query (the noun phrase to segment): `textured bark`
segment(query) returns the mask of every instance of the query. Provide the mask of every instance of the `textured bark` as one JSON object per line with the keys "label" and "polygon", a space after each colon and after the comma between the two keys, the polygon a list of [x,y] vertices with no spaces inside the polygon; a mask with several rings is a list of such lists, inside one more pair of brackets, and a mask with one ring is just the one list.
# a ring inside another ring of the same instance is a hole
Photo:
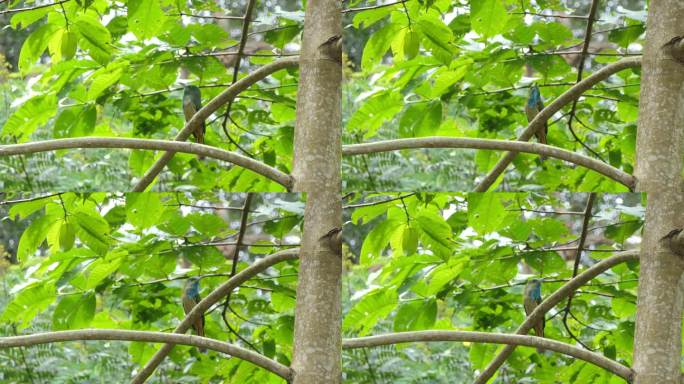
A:
{"label": "textured bark", "polygon": [[304,223],[304,232],[300,254],[300,265],[295,316],[294,346],[292,366],[294,373],[294,384],[341,383],[341,282],[342,262],[339,241],[333,241],[338,233],[332,230],[341,227],[340,175],[341,151],[341,83],[342,75],[340,58],[341,14],[340,10],[341,2],[337,0],[313,0],[307,2],[302,48],[300,58],[300,78],[297,99],[297,116],[295,134],[295,148],[293,169],[294,191],[307,193]]}
{"label": "textured bark", "polygon": [[643,236],[639,284],[634,356],[635,383],[679,383],[681,372],[682,276],[684,261],[662,239],[675,229],[684,227],[684,183],[682,177],[682,162],[684,151],[684,65],[668,55],[664,46],[676,36],[684,35],[684,3],[680,0],[651,1],[649,8],[648,24],[642,71],[636,169],[637,190],[647,193],[646,221]]}

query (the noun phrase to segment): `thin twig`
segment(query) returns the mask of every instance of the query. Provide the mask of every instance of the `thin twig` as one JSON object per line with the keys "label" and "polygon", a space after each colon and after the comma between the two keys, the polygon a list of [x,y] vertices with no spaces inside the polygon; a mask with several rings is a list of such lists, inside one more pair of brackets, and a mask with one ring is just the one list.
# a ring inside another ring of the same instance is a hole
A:
{"label": "thin twig", "polygon": [[[253,197],[253,193],[247,193],[242,209],[237,238],[233,250],[231,272],[230,277],[232,278],[236,274],[239,254],[247,227],[246,225],[251,203]],[[250,342],[245,339],[237,332],[231,326],[226,315],[227,310],[230,305],[231,291],[226,296],[221,314],[221,316],[225,324],[231,333],[235,334],[238,338],[247,344],[253,349],[257,350]]]}
{"label": "thin twig", "polygon": [[12,200],[0,201],[0,206],[4,205],[8,205],[21,203],[34,201],[59,196],[64,193],[59,192],[61,193],[55,193],[47,195],[28,198]]}
{"label": "thin twig", "polygon": [[381,4],[373,6],[361,7],[355,8],[351,8],[343,9],[342,12],[343,14],[353,12],[357,12],[382,8],[405,3],[406,2],[410,0],[402,0],[395,2],[391,3]]}
{"label": "thin twig", "polygon": [[[249,0],[247,4],[245,14],[243,19],[242,32],[237,52],[235,52],[236,56],[233,71],[232,85],[237,81],[240,66],[246,44],[249,34],[249,21],[256,3],[256,0]],[[225,116],[222,123],[222,129],[226,135],[229,141],[249,155],[249,152],[247,152],[238,145],[236,140],[233,139],[227,128],[227,123],[229,119],[232,123],[231,111],[232,105],[234,100],[230,100],[227,105],[226,108]]]}
{"label": "thin twig", "polygon": [[387,203],[398,200],[402,200],[406,198],[410,197],[416,194],[417,193],[408,193],[410,194],[405,194],[400,196],[388,199],[381,200],[379,201],[362,203],[343,206],[343,209],[353,209],[362,207],[366,207],[370,206],[379,205]]}
{"label": "thin twig", "polygon": [[[581,58],[577,70],[577,83],[579,83],[582,79],[585,61],[591,40],[593,25],[597,10],[598,2],[600,0],[592,0],[591,6],[586,29],[584,43],[580,52]],[[600,155],[580,139],[575,132],[572,126],[573,120],[575,116],[578,100],[577,98],[572,101],[571,109],[568,120],[568,129],[576,141],[602,161],[605,162],[602,156]]]}
{"label": "thin twig", "polygon": [[62,0],[57,2],[45,4],[22,8],[10,9],[4,11],[0,11],[0,15],[9,14],[26,11],[30,11],[43,8],[60,5],[64,3],[71,1],[69,0]]}
{"label": "thin twig", "polygon": [[587,19],[591,17],[592,16],[574,15],[569,15],[549,14],[545,14],[533,12],[511,12],[511,14],[516,15],[526,15],[537,16],[546,18],[550,18],[573,19]]}
{"label": "thin twig", "polygon": [[[184,13],[180,12],[182,13],[170,14],[170,16],[184,16],[194,18],[212,19],[221,20],[243,20],[245,16],[211,16],[192,14]],[[251,22],[257,23],[261,22],[257,20],[251,20]]]}

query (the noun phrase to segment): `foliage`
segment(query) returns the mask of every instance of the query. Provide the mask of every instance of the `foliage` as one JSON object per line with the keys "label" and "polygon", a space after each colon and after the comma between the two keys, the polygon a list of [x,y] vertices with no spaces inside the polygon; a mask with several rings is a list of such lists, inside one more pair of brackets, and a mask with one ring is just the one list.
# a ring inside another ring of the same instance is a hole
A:
{"label": "foliage", "polygon": [[[367,204],[347,211],[352,224],[348,239],[351,253],[360,255],[355,265],[350,264],[348,301],[343,327],[346,337],[431,329],[451,329],[511,333],[524,319],[522,291],[527,279],[533,276],[543,278],[542,295],[548,296],[572,276],[574,260],[587,194],[565,194],[543,195],[524,193],[469,194],[419,193],[407,195],[368,195],[362,198]],[[546,316],[546,337],[576,345],[573,336],[592,349],[624,364],[631,364],[638,264],[620,265],[591,282],[574,296],[568,317],[564,320],[565,301]],[[399,345],[366,352],[356,351],[346,353],[346,360],[356,369],[350,371],[350,377],[365,377],[351,382],[454,382],[454,377],[438,374],[444,372],[463,374],[457,382],[466,382],[473,377],[466,373],[483,369],[497,351],[497,346],[473,343],[438,343],[434,345]],[[580,271],[620,250],[632,248],[640,242],[640,230],[643,219],[642,197],[636,194],[598,195],[580,264]],[[539,354],[532,348],[521,347],[515,351],[498,382],[576,382],[613,383],[615,379],[598,368],[553,354]]]}
{"label": "foliage", "polygon": [[[5,329],[20,333],[40,330],[63,330],[93,327],[147,330],[170,330],[178,324],[183,315],[180,299],[182,282],[190,276],[201,275],[201,294],[205,295],[227,278],[231,272],[235,238],[239,230],[240,210],[225,208],[241,206],[244,196],[230,194],[223,199],[203,195],[154,193],[115,195],[100,193],[85,194],[65,193],[12,205],[8,216],[13,220],[31,220],[30,224],[19,240],[18,255],[20,263],[5,279],[11,299],[4,303],[0,321],[6,325]],[[290,359],[296,267],[290,263],[284,263],[232,293],[226,319],[237,334],[229,331],[221,317],[222,306],[212,309],[206,320],[207,336],[227,341],[252,340],[247,346],[288,365]],[[251,207],[238,266],[240,270],[260,257],[297,241],[304,206],[295,195],[257,195]],[[232,379],[247,383],[281,382],[278,378],[236,359],[220,359],[213,353],[205,355],[185,347],[176,347],[161,372],[172,381]],[[100,345],[88,343],[87,349],[48,347],[54,361],[74,355],[84,364],[93,364],[109,352]],[[143,364],[159,346],[135,342],[128,345],[128,357],[112,349],[117,359],[127,358],[130,363],[117,368],[124,369],[131,364]],[[76,365],[70,365],[71,375],[61,371],[45,372],[50,382],[73,382]],[[94,364],[87,374],[98,374]]]}
{"label": "foliage", "polygon": [[[234,81],[232,70],[235,50],[239,41],[227,32],[241,21],[226,22],[223,29],[210,18],[184,17],[180,14],[207,16],[218,9],[214,2],[193,2],[192,6],[163,0],[145,0],[129,2],[122,7],[118,2],[100,1],[69,1],[59,5],[15,13],[10,20],[10,27],[19,31],[32,29],[22,46],[18,66],[21,76],[33,78],[10,92],[10,114],[0,130],[0,143],[13,143],[45,139],[90,136],[107,136],[170,139],[182,128],[184,121],[181,106],[182,85],[191,83],[201,86],[205,104]],[[281,71],[246,92],[231,104],[229,119],[224,108],[211,118],[206,139],[208,144],[239,152],[286,171],[291,167],[295,96],[297,71]],[[154,160],[154,153],[146,151],[87,150],[34,155],[20,161],[3,159],[4,166],[26,174],[26,183],[3,179],[5,190],[50,191],[54,190],[105,191],[128,190],[134,179],[139,178]],[[195,156],[177,154],[162,176],[158,189],[171,190],[178,188],[248,190],[255,187],[262,191],[281,191],[281,187],[245,170],[221,166],[215,161],[198,161]],[[285,46],[298,40],[303,19],[303,11],[275,13],[263,9],[255,16],[259,21],[246,50],[251,56],[243,57],[241,77],[258,66],[275,60]],[[235,4],[236,13],[242,12],[240,4]],[[292,8],[286,1],[282,8]]]}
{"label": "foliage", "polygon": [[[345,144],[386,139],[443,136],[513,140],[527,125],[524,108],[530,85],[537,82],[547,103],[557,97],[577,81],[577,69],[586,21],[549,15],[587,15],[588,2],[577,5],[566,1],[545,2],[492,0],[438,1],[410,1],[359,12],[350,17],[350,35],[366,37],[359,70],[350,75],[345,98]],[[583,96],[575,107],[568,105],[549,124],[549,144],[597,158],[631,174],[634,166],[639,70],[618,73]],[[346,188],[350,190],[471,190],[481,176],[491,169],[501,154],[495,151],[431,149],[385,153],[344,158]],[[500,188],[506,190],[625,191],[624,187],[584,168],[572,168],[556,160],[540,162],[537,156],[519,154]],[[640,47],[646,13],[601,4],[590,51],[583,67],[596,69],[632,53]],[[634,10],[644,5],[633,3]],[[585,69],[584,78],[592,72]]]}

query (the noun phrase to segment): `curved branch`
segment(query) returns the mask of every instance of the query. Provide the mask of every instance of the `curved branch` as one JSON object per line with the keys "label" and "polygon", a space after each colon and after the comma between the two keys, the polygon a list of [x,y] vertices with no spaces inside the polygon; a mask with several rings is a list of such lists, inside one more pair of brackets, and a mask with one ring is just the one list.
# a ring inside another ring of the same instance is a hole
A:
{"label": "curved branch", "polygon": [[258,161],[233,152],[206,145],[188,142],[164,140],[107,137],[106,137],[82,137],[73,138],[49,140],[19,144],[5,145],[0,145],[0,157],[5,156],[52,151],[62,149],[85,148],[119,148],[153,150],[163,150],[167,153],[173,153],[177,152],[190,153],[221,160],[232,163],[264,176],[282,185],[289,190],[292,185],[292,177],[278,170]]}
{"label": "curved branch", "polygon": [[[298,257],[299,249],[295,248],[278,252],[261,259],[239,272],[217,288],[202,300],[188,313],[183,321],[178,325],[174,331],[177,334],[183,334],[189,329],[195,320],[234,289],[259,273],[276,264],[288,260],[292,260]],[[174,344],[167,343],[158,350],[142,369],[137,374],[130,383],[139,384],[143,384],[173,348]]]}
{"label": "curved branch", "polygon": [[600,354],[588,351],[569,344],[549,339],[535,336],[480,332],[434,330],[427,331],[405,332],[349,339],[343,340],[343,349],[349,349],[371,347],[410,342],[428,342],[451,341],[504,344],[536,347],[551,350],[583,360],[598,366],[623,378],[629,380],[633,372],[630,368],[611,360]]}
{"label": "curved branch", "polygon": [[[603,260],[594,265],[570,280],[543,301],[535,309],[518,328],[514,333],[520,335],[526,335],[532,328],[535,323],[541,319],[548,311],[590,280],[616,265],[627,261],[638,260],[639,254],[638,250],[625,251]],[[514,345],[507,345],[489,364],[473,383],[478,384],[485,384],[512,353],[516,346]]]}
{"label": "curved branch", "polygon": [[[614,74],[625,69],[641,67],[641,57],[632,57],[619,60],[604,67],[570,88],[542,110],[536,116],[518,138],[519,141],[528,141],[539,128],[559,110],[566,105],[581,96],[586,91],[596,84]],[[485,177],[475,189],[476,192],[486,192],[516,156],[517,152],[507,152],[501,159]]]}
{"label": "curved branch", "polygon": [[343,149],[343,155],[356,155],[415,148],[462,148],[502,150],[519,152],[532,153],[556,158],[588,168],[604,175],[624,185],[633,191],[636,181],[635,177],[607,164],[584,155],[553,146],[527,142],[489,139],[439,137],[423,137],[416,138],[389,140],[363,144],[345,145]]}
{"label": "curved branch", "polygon": [[22,336],[0,337],[0,348],[8,348],[80,340],[105,340],[132,341],[179,344],[214,350],[249,362],[265,369],[287,380],[292,377],[292,370],[288,367],[257,353],[251,351],[232,344],[204,337],[173,333],[112,329],[83,329],[81,330],[49,332]]}
{"label": "curved branch", "polygon": [[[195,129],[213,113],[226,103],[231,101],[240,93],[262,79],[279,70],[298,66],[299,62],[298,56],[289,58],[278,60],[263,66],[246,76],[240,79],[214,98],[197,112],[186,124],[184,128],[180,131],[174,139],[176,141],[185,141]],[[144,175],[133,188],[133,192],[142,192],[147,188],[171,159],[174,155],[174,151],[167,151],[150,167]]]}

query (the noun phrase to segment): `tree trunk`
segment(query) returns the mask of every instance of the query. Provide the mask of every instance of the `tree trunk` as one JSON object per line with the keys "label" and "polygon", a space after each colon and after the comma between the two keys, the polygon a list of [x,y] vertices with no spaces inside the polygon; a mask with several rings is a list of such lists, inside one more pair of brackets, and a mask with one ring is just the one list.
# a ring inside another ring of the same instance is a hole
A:
{"label": "tree trunk", "polygon": [[660,0],[650,2],[645,46],[642,69],[639,122],[637,141],[637,155],[636,174],[638,181],[637,190],[647,193],[647,205],[641,252],[637,315],[634,349],[635,383],[679,383],[681,372],[682,280],[684,262],[669,246],[670,242],[662,240],[673,230],[684,227],[684,184],[682,174],[682,162],[684,151],[684,64],[674,60],[663,46],[677,35],[684,35],[684,3],[680,0]]}
{"label": "tree trunk", "polygon": [[341,164],[341,39],[341,2],[337,0],[309,0],[307,5],[300,62],[300,75],[297,105],[293,175],[294,179],[294,191],[307,193],[296,303],[293,360],[294,384],[341,383],[341,284],[342,262],[338,232],[341,228],[340,168]]}

